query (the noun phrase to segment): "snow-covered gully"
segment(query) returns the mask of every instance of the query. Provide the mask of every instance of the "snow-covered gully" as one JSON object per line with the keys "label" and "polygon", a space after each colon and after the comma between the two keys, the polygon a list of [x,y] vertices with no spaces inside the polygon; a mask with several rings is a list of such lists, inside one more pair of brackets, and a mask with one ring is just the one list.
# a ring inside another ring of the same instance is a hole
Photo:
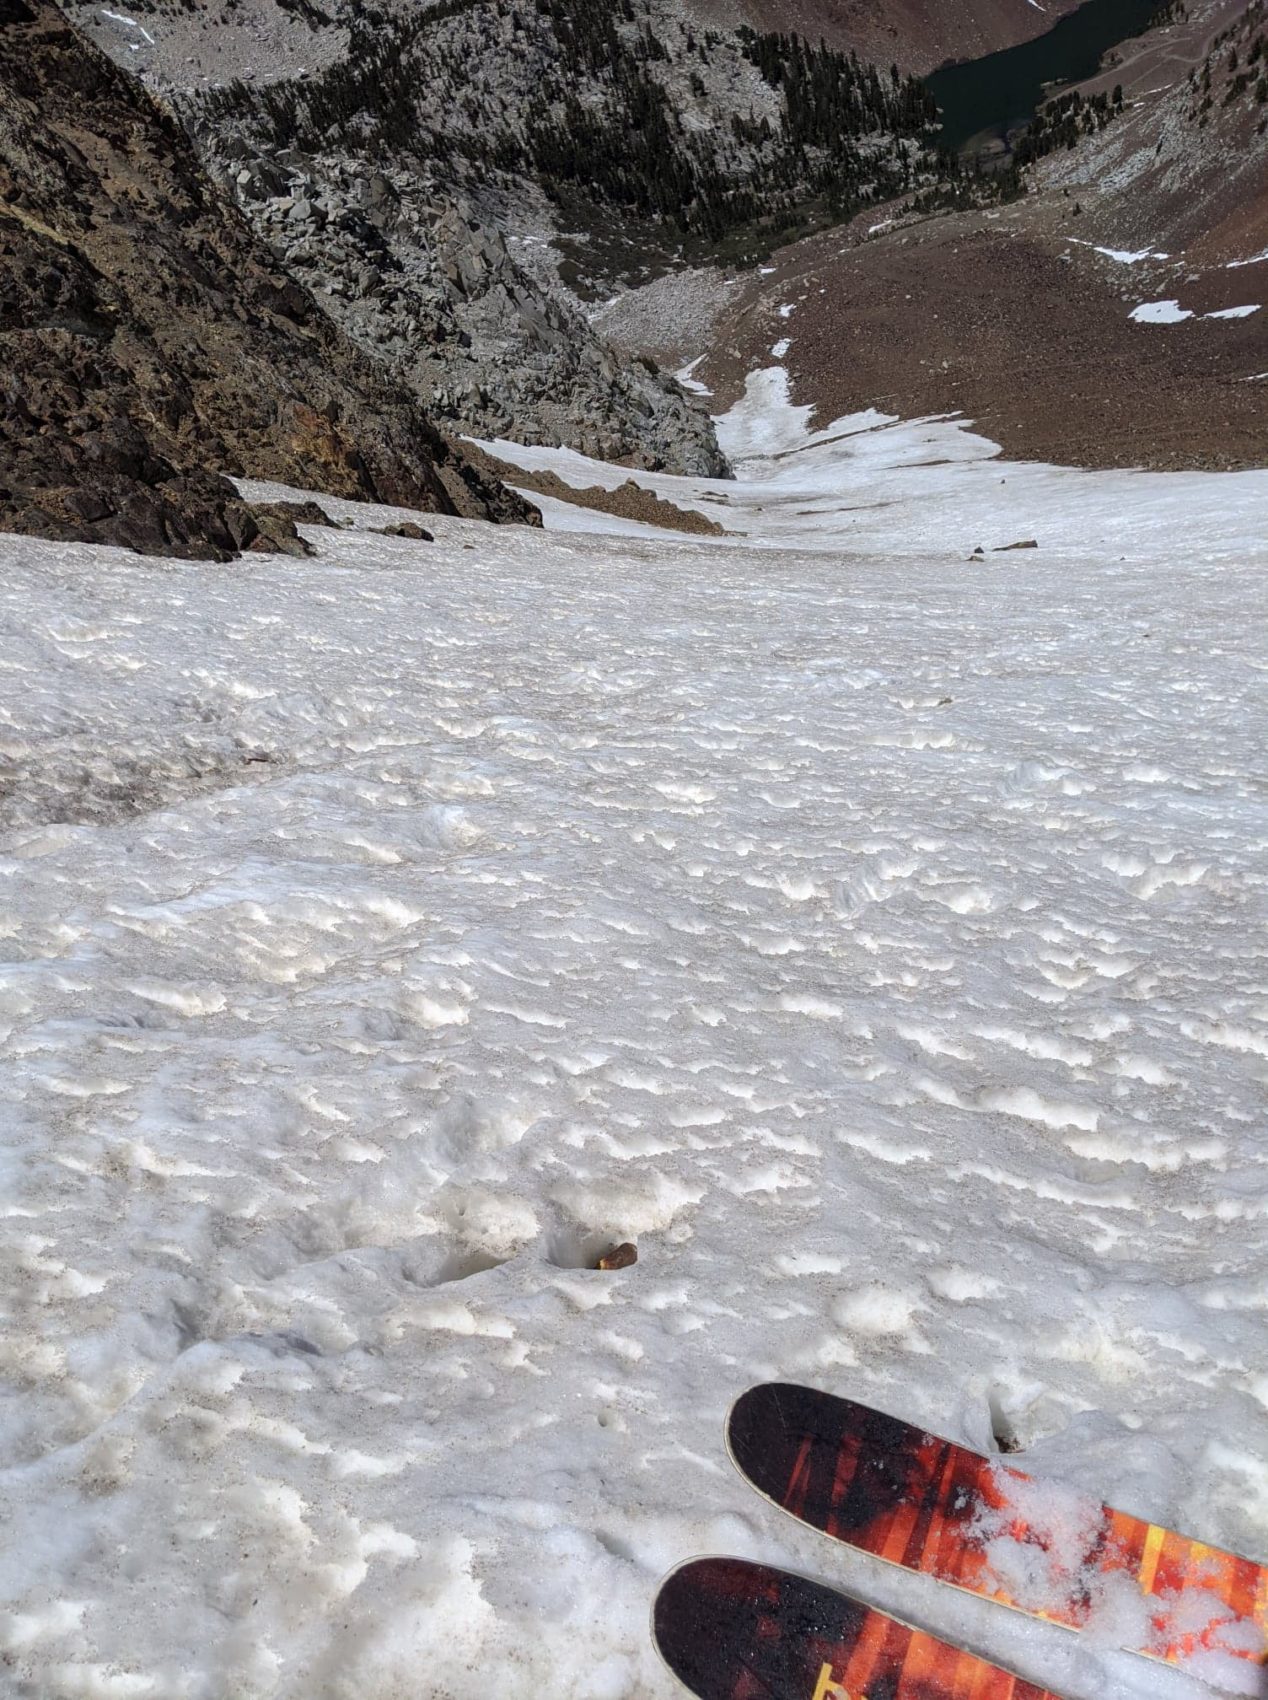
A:
{"label": "snow-covered gully", "polygon": [[[1264,573],[1268,475],[1144,477],[1004,466],[957,424],[850,421],[814,435],[768,374],[726,424],[740,485],[647,479],[748,537],[544,534],[439,521],[433,546],[370,533],[383,512],[329,503],[354,529],[311,532],[319,556],[204,567],[3,537],[0,1087],[4,1108],[0,1691],[59,1700],[670,1700],[646,1631],[653,1586],[669,1565],[706,1550],[769,1559],[843,1585],[1078,1700],[1199,1700],[1203,1683],[1114,1651],[1112,1630],[1078,1639],[829,1547],[756,1499],[725,1460],[722,1416],[746,1385],[777,1375],[848,1393],[985,1449],[996,1433],[1025,1449],[1029,1468],[1210,1540],[1268,1559],[1268,1168]],[[610,1274],[586,1266],[616,1240],[637,1239],[638,1264]],[[553,458],[578,484],[627,473]],[[621,527],[560,504],[551,521]]]}

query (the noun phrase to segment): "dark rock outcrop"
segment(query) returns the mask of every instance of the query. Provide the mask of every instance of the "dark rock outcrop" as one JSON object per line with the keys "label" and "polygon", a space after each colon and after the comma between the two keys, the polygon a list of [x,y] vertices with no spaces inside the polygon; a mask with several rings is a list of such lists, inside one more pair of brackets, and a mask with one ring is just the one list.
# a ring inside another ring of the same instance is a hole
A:
{"label": "dark rock outcrop", "polygon": [[334,326],[302,288],[282,276],[273,257],[213,187],[172,116],[69,25],[50,0],[0,0],[0,529],[47,537],[121,544],[147,553],[227,559],[246,548],[305,548],[288,516],[254,510],[222,475],[250,476],[436,512],[533,523],[536,511],[472,465]]}

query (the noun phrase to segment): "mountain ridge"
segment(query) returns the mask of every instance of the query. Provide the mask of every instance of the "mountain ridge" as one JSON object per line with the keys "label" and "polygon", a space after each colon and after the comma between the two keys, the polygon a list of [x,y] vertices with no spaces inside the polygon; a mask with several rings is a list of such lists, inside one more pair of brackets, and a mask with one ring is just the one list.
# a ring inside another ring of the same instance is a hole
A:
{"label": "mountain ridge", "polygon": [[231,555],[244,547],[297,540],[292,527],[245,505],[224,475],[247,474],[364,498],[379,497],[421,509],[524,522],[534,518],[530,506],[486,478],[352,347],[219,196],[174,117],[76,30],[50,0],[1,0],[0,33],[0,347],[7,376],[0,397],[0,525],[36,535],[118,543],[153,553]]}
{"label": "mountain ridge", "polygon": [[[720,475],[726,470],[705,408],[651,361],[614,346],[599,333],[594,314],[612,291],[693,257],[725,266],[755,258],[792,230],[832,223],[847,211],[932,179],[938,166],[923,137],[933,112],[922,87],[897,69],[791,35],[700,24],[674,0],[622,0],[622,4],[446,0],[423,11],[388,0],[354,9],[341,0],[306,9],[308,41],[269,58],[278,37],[276,0],[252,0],[233,9],[234,24],[208,31],[162,0],[149,0],[135,17],[114,25],[118,55],[169,92],[206,160],[286,268],[307,284],[347,333],[456,431],[573,446],[635,467]],[[202,70],[223,33],[236,39],[238,74],[211,87]],[[260,19],[261,63],[247,62],[246,21]],[[101,37],[103,18],[83,0],[69,0]]]}

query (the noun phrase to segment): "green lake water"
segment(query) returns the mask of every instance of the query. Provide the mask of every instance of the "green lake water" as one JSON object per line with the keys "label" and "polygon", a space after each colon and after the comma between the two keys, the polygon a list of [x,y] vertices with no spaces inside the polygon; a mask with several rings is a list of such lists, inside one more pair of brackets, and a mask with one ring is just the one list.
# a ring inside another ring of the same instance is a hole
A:
{"label": "green lake water", "polygon": [[1045,85],[1074,83],[1094,74],[1106,50],[1144,30],[1159,9],[1160,0],[1089,0],[1043,35],[1013,48],[939,70],[924,79],[944,115],[940,142],[954,152],[964,147],[971,139],[988,134],[1004,137],[1011,128],[1028,121],[1045,96]]}

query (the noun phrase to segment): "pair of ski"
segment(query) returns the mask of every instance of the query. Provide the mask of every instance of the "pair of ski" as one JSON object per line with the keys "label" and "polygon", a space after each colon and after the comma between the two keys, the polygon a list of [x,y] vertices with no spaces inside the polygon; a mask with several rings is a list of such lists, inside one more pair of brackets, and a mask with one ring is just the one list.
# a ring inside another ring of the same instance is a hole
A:
{"label": "pair of ski", "polygon": [[[1108,1612],[1125,1646],[1223,1685],[1234,1672],[1268,1663],[1268,1567],[1210,1547],[1031,1477],[863,1405],[799,1386],[774,1384],[754,1388],[735,1403],[728,1420],[727,1443],[736,1466],[758,1491],[806,1524],[867,1553],[1030,1615],[1080,1630]],[[652,1618],[655,1641],[670,1670],[701,1700],[1060,1700],[1053,1693],[838,1592],[786,1572],[736,1559],[704,1558],[682,1565],[661,1584]]]}

